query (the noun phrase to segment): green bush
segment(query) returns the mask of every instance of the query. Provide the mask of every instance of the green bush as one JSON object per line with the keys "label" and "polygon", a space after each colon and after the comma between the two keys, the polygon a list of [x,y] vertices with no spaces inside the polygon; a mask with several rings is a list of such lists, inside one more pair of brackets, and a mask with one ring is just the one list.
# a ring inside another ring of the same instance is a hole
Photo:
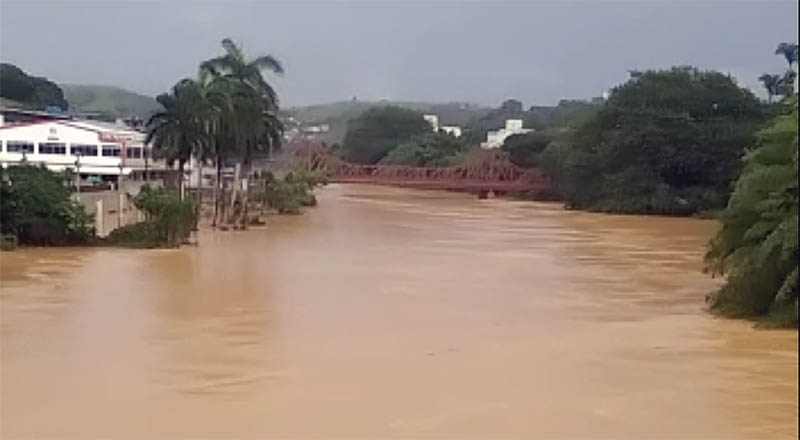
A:
{"label": "green bush", "polygon": [[188,238],[196,222],[196,211],[193,203],[186,200],[181,200],[176,193],[162,187],[154,188],[145,185],[134,199],[134,205],[146,215],[146,221],[135,224],[124,226],[113,231],[107,239],[108,243],[122,246],[148,248],[163,247],[177,247]]}
{"label": "green bush", "polygon": [[286,174],[283,179],[277,178],[269,171],[261,173],[258,177],[259,185],[254,194],[254,199],[268,208],[276,211],[280,214],[300,214],[302,207],[315,206],[317,202],[312,190],[319,186],[327,184],[327,177],[320,173],[298,172],[293,171]]}
{"label": "green bush", "polygon": [[456,165],[457,156],[469,149],[469,145],[452,135],[445,133],[435,133],[431,132],[415,136],[390,151],[380,162],[381,164],[426,167],[439,167]]}
{"label": "green bush", "polygon": [[94,235],[91,218],[80,204],[72,200],[63,174],[53,172],[43,167],[27,165],[19,165],[0,170],[0,233],[15,236],[20,244],[35,245],[69,245],[85,243]]}
{"label": "green bush", "polygon": [[112,231],[106,239],[108,243],[120,246],[138,248],[157,248],[166,246],[162,235],[154,222],[150,221],[145,221],[120,227]]}
{"label": "green bush", "polygon": [[798,216],[798,118],[797,99],[793,98],[787,101],[788,113],[777,117],[769,128],[761,132],[756,146],[745,158],[745,166],[726,208],[721,215],[722,228],[712,240],[706,257],[707,271],[727,276],[726,282],[721,289],[710,296],[711,310],[722,315],[736,317],[760,317],[769,326],[798,326]]}

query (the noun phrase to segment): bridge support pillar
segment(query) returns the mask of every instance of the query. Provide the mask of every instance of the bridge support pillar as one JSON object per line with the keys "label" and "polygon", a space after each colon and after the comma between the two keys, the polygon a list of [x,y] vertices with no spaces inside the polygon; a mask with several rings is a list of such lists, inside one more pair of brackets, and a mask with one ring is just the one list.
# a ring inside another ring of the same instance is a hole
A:
{"label": "bridge support pillar", "polygon": [[479,190],[478,195],[478,199],[482,200],[487,199],[488,199],[489,193],[489,191],[485,190]]}

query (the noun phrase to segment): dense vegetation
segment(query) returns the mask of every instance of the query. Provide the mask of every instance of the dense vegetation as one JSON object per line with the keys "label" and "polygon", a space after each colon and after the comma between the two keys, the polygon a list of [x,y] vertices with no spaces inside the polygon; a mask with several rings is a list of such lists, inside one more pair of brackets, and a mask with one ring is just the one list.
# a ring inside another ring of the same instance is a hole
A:
{"label": "dense vegetation", "polygon": [[134,205],[145,214],[145,221],[121,227],[112,231],[106,241],[111,244],[123,246],[147,248],[168,247],[176,247],[187,240],[197,220],[196,207],[191,201],[181,200],[178,194],[162,187],[152,188],[145,185],[134,199]]}
{"label": "dense vegetation", "polygon": [[554,139],[554,135],[551,131],[541,132],[538,131],[529,133],[512,135],[508,137],[503,144],[502,149],[509,154],[509,159],[515,164],[524,168],[538,167],[542,166],[542,154]]}
{"label": "dense vegetation", "polygon": [[0,63],[0,97],[15,101],[35,109],[42,110],[48,107],[54,106],[67,111],[68,104],[60,87],[56,84],[44,78],[32,76],[27,74],[15,65],[4,63]]}
{"label": "dense vegetation", "polygon": [[63,174],[50,171],[43,167],[28,165],[20,165],[5,169],[0,166],[0,233],[14,237],[19,244],[36,245],[67,245],[84,243],[90,239],[93,233],[92,221],[81,205],[70,198],[70,191],[66,183],[66,178]]}
{"label": "dense vegetation", "polygon": [[608,212],[684,215],[725,207],[731,182],[737,174],[745,147],[752,144],[755,132],[764,119],[764,108],[750,92],[737,86],[730,77],[717,72],[681,67],[665,71],[650,71],[636,74],[626,83],[614,89],[604,106],[569,136],[555,140],[543,154],[542,162],[556,179],[560,191],[568,206],[574,208]]}
{"label": "dense vegetation", "polygon": [[739,317],[767,316],[766,322],[772,325],[798,325],[798,111],[796,98],[790,98],[786,104],[788,114],[778,116],[769,127],[760,133],[756,147],[745,156],[745,166],[727,206],[721,217],[722,228],[712,241],[706,259],[710,272],[727,275],[727,282],[721,289],[710,297],[711,309],[723,315]]}
{"label": "dense vegetation", "polygon": [[469,145],[453,135],[442,133],[427,132],[413,137],[390,151],[380,162],[382,164],[427,167],[444,167],[458,164],[464,153],[468,151]]}
{"label": "dense vegetation", "polygon": [[352,162],[370,164],[377,163],[392,150],[413,137],[431,131],[431,125],[423,119],[422,114],[415,111],[393,106],[375,107],[363,113],[349,123],[342,148],[340,152],[344,159]]}

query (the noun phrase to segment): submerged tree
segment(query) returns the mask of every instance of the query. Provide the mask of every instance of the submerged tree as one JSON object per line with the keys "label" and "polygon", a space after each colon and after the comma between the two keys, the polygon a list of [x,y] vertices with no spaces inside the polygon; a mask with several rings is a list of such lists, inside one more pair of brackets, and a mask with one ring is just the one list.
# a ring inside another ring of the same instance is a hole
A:
{"label": "submerged tree", "polygon": [[726,276],[726,284],[709,298],[711,309],[723,315],[737,317],[755,317],[767,315],[769,324],[797,326],[798,319],[798,111],[796,98],[790,98],[786,104],[789,113],[777,117],[767,129],[761,132],[757,145],[745,158],[745,167],[722,217],[722,228],[711,242],[706,258],[709,272]]}

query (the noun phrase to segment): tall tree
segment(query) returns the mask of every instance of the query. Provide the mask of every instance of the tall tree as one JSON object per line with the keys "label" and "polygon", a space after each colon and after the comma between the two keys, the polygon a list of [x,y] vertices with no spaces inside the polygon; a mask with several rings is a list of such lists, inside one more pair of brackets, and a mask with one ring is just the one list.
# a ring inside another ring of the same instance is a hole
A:
{"label": "tall tree", "polygon": [[284,71],[282,64],[274,57],[270,55],[259,56],[253,59],[248,59],[241,48],[229,38],[224,38],[221,43],[226,53],[222,55],[203,62],[200,66],[200,78],[204,85],[215,79],[224,78],[234,80],[245,84],[267,100],[270,109],[276,110],[279,106],[279,99],[273,87],[265,79],[262,73],[266,70],[282,75]]}
{"label": "tall tree", "polygon": [[429,133],[431,129],[430,125],[419,112],[394,106],[372,107],[348,123],[348,128],[344,140],[342,155],[346,160],[359,163],[373,164],[379,161],[391,151],[414,136]]}
{"label": "tall tree", "polygon": [[783,42],[778,45],[775,51],[775,55],[783,55],[789,66],[791,70],[794,63],[798,62],[798,44],[792,43]]}
{"label": "tall tree", "polygon": [[172,89],[171,93],[160,94],[156,100],[163,106],[164,110],[153,115],[147,122],[147,131],[146,144],[152,143],[153,152],[155,157],[165,159],[168,165],[178,164],[178,178],[179,192],[183,197],[183,182],[185,165],[192,156],[204,156],[209,140],[207,120],[211,115],[211,109],[204,97],[202,89],[198,83],[190,79],[184,79],[177,83]]}
{"label": "tall tree", "polygon": [[768,94],[768,100],[771,104],[774,96],[779,94],[782,79],[780,75],[770,74],[765,73],[758,78],[762,83]]}

